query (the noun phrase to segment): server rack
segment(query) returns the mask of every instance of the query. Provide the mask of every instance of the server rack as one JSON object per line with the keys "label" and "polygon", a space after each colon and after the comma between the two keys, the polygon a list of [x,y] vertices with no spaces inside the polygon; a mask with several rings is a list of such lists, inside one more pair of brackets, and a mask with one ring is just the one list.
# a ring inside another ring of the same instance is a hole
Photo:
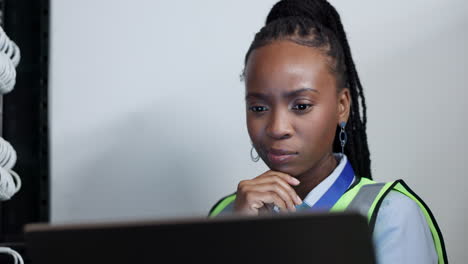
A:
{"label": "server rack", "polygon": [[[23,227],[26,223],[37,222],[48,222],[50,217],[50,201],[49,186],[50,182],[49,169],[49,142],[48,109],[49,28],[50,6],[50,0],[0,0],[0,23],[7,34],[19,47],[21,51],[21,60],[17,68],[16,85],[12,92],[0,97],[0,132],[3,138],[10,142],[15,149],[18,157],[14,170],[20,175],[22,182],[22,189],[8,201],[0,202],[0,246],[8,246],[18,251],[29,264],[24,244]],[[11,259],[7,256],[0,255],[0,263],[10,263]]]}

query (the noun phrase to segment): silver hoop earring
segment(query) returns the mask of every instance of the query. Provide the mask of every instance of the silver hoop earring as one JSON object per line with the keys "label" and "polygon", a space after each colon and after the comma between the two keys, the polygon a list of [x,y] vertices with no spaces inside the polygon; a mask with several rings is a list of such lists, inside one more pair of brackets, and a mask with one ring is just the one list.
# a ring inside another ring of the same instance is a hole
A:
{"label": "silver hoop earring", "polygon": [[341,145],[342,150],[342,154],[344,154],[344,148],[347,141],[347,135],[345,130],[346,122],[341,122],[340,124],[341,130],[339,134],[339,138]]}
{"label": "silver hoop earring", "polygon": [[258,162],[260,158],[258,154],[257,155],[256,157],[253,156],[253,152],[254,148],[253,145],[250,152],[250,154],[252,161],[257,162]]}

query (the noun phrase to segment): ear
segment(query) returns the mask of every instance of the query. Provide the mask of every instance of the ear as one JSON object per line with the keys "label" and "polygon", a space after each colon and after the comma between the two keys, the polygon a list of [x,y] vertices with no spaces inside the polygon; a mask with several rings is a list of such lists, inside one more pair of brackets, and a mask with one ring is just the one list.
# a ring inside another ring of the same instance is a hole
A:
{"label": "ear", "polygon": [[348,88],[344,88],[338,93],[337,118],[338,124],[342,122],[348,122],[349,116],[350,115],[351,99],[350,92]]}

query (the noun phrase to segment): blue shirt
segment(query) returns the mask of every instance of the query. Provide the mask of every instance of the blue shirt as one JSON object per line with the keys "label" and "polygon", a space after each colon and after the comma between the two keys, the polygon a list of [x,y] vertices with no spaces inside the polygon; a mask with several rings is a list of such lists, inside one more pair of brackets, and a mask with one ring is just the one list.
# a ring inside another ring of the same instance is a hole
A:
{"label": "blue shirt", "polygon": [[[412,199],[396,191],[390,191],[388,195],[384,198],[378,212],[374,228],[373,239],[377,260],[379,264],[396,263],[402,264],[409,263],[437,263],[438,259],[431,233],[429,227],[421,209]],[[346,156],[341,154],[335,154],[335,156],[340,162],[333,172],[324,180],[312,190],[308,194],[303,201],[303,205],[297,205],[298,211],[310,209],[327,191],[336,181],[342,173],[345,166],[348,161]],[[353,182],[357,179],[354,177]]]}

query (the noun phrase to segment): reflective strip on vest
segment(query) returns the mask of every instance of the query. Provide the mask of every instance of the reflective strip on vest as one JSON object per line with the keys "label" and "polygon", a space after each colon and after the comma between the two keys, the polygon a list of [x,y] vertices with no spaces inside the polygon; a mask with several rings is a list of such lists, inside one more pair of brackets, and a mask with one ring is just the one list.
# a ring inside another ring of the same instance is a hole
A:
{"label": "reflective strip on vest", "polygon": [[386,183],[377,183],[373,184],[364,185],[357,194],[344,211],[350,212],[348,211],[355,211],[365,216],[369,219],[371,217],[367,214],[372,211],[370,207],[375,206],[374,202],[383,189]]}

